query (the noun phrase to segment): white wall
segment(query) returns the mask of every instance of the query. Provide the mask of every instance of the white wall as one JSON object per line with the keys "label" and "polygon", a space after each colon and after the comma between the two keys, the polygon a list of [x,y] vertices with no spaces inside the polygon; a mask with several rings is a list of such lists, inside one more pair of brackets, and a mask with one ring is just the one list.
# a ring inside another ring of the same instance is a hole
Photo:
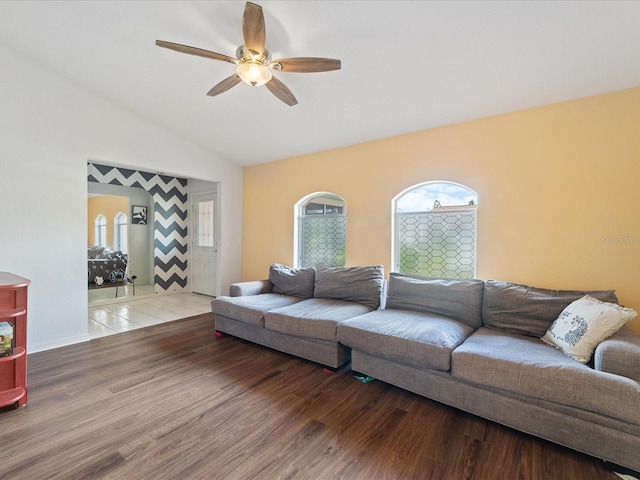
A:
{"label": "white wall", "polygon": [[228,291],[229,284],[240,279],[241,254],[242,168],[217,157],[212,153],[133,113],[0,46],[0,219],[0,271],[8,271],[33,280],[29,292],[28,347],[31,352],[80,341],[87,340],[86,241],[87,160],[125,166],[219,183],[222,234],[220,252],[221,290]]}

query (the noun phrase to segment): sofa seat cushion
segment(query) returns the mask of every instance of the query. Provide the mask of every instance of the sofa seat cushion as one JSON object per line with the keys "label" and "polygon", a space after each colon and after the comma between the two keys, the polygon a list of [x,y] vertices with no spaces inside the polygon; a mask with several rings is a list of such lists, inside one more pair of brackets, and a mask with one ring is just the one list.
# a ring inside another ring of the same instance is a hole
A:
{"label": "sofa seat cushion", "polygon": [[448,318],[427,313],[390,309],[375,311],[341,323],[338,327],[338,342],[357,350],[420,369],[431,369],[445,371],[450,370],[450,358],[452,351],[474,332],[473,328],[461,322]]}
{"label": "sofa seat cushion", "polygon": [[304,300],[295,304],[271,310],[265,313],[264,327],[270,330],[294,336],[333,341],[337,341],[337,326],[339,322],[370,312],[373,308],[363,304],[339,300],[318,298]]}
{"label": "sofa seat cushion", "polygon": [[212,310],[214,314],[223,316],[246,323],[260,326],[264,326],[264,313],[269,310],[297,303],[304,300],[301,298],[272,293],[235,297],[224,296],[216,298],[212,302]]}
{"label": "sofa seat cushion", "polygon": [[640,425],[640,384],[628,378],[595,370],[567,356],[557,349],[537,339],[482,327],[477,330],[452,353],[452,371],[453,377],[489,388],[504,390],[523,396],[562,404],[609,416]]}

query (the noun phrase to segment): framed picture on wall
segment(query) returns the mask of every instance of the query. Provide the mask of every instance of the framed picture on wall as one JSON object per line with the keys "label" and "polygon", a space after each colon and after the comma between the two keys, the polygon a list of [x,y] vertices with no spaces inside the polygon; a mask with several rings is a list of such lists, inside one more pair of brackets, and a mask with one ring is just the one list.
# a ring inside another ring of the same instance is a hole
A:
{"label": "framed picture on wall", "polygon": [[146,225],[148,220],[147,215],[148,211],[146,206],[140,206],[132,205],[132,224],[142,225]]}

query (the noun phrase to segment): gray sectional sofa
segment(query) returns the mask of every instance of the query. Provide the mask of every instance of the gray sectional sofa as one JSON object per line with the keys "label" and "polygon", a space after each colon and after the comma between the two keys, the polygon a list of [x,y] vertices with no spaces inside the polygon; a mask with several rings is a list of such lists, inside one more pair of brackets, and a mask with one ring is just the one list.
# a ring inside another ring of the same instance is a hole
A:
{"label": "gray sectional sofa", "polygon": [[[375,282],[332,282],[344,276],[339,269],[318,269],[314,275],[314,290],[311,294],[311,273],[306,271],[308,290],[296,292],[304,297],[278,293],[278,272],[285,272],[286,283],[303,273],[275,265],[270,274],[271,281],[248,282],[232,286],[232,297],[221,297],[211,302],[218,330],[336,368],[351,358],[351,368],[361,376],[369,376],[488,419],[588,454],[635,471],[640,471],[640,338],[624,324],[629,316],[607,331],[608,338],[590,346],[594,353],[587,364],[572,358],[571,354],[549,344],[548,335],[567,314],[571,306],[588,299],[609,309],[630,310],[618,307],[614,291],[557,291],[498,281],[432,279],[390,273],[386,298],[363,304],[357,288],[376,284],[368,293],[382,294],[381,267],[357,267],[350,272],[353,276],[373,268]],[[573,344],[577,337],[574,319],[581,316],[571,314],[571,335],[565,335]],[[325,288],[331,296],[323,299]]]}
{"label": "gray sectional sofa", "polygon": [[379,309],[383,298],[384,282],[384,270],[382,266],[365,266],[361,267],[292,269],[276,263],[270,267],[269,279],[231,285],[230,296],[218,297],[212,301],[212,310],[215,315],[215,330],[313,361],[335,370],[350,360],[350,350],[337,341],[337,326],[339,322]]}

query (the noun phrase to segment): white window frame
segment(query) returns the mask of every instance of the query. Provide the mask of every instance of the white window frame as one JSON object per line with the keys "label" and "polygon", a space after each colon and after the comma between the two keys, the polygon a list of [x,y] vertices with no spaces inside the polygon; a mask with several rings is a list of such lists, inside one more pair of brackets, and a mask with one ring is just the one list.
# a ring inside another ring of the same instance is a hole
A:
{"label": "white window frame", "polygon": [[[344,217],[346,222],[346,202],[343,197],[331,192],[323,191],[319,191],[307,195],[298,201],[294,207],[294,250],[293,254],[294,262],[294,268],[302,268],[302,255],[301,248],[302,240],[301,219],[308,215],[305,214],[305,206],[313,200],[319,198],[326,197],[324,204],[329,206],[333,196],[337,198],[342,205],[342,213],[338,214],[328,214],[326,215],[340,216]],[[346,246],[346,237],[345,239],[345,248]],[[346,251],[345,253],[345,262],[346,260]],[[326,208],[324,214],[326,214]]]}
{"label": "white window frame", "polygon": [[102,214],[98,214],[95,219],[94,223],[95,227],[95,245],[107,248],[107,224],[106,217]]}
{"label": "white window frame", "polygon": [[[399,220],[401,215],[408,212],[399,212],[397,208],[398,201],[407,194],[415,190],[432,185],[449,185],[465,189],[474,195],[475,201],[473,205],[462,205],[448,206],[440,207],[444,210],[463,212],[468,211],[473,212],[474,218],[473,257],[472,277],[475,278],[477,273],[477,240],[478,236],[477,213],[477,192],[465,185],[454,182],[443,180],[418,183],[407,188],[394,197],[391,204],[392,214],[392,233],[391,237],[392,243],[391,255],[392,253],[391,263],[394,272],[401,272],[400,265],[400,241]],[[425,208],[414,211],[417,213],[430,211],[429,209]],[[453,277],[456,278],[468,278],[466,277]],[[419,272],[418,275],[423,275]]]}
{"label": "white window frame", "polygon": [[207,247],[214,248],[215,246],[216,235],[215,230],[215,202],[212,198],[205,200],[198,200],[196,203],[197,226],[196,237],[196,245],[199,247]]}
{"label": "white window frame", "polygon": [[114,218],[114,250],[120,250],[123,254],[127,254],[128,246],[128,219],[127,215],[123,212],[118,212]]}

